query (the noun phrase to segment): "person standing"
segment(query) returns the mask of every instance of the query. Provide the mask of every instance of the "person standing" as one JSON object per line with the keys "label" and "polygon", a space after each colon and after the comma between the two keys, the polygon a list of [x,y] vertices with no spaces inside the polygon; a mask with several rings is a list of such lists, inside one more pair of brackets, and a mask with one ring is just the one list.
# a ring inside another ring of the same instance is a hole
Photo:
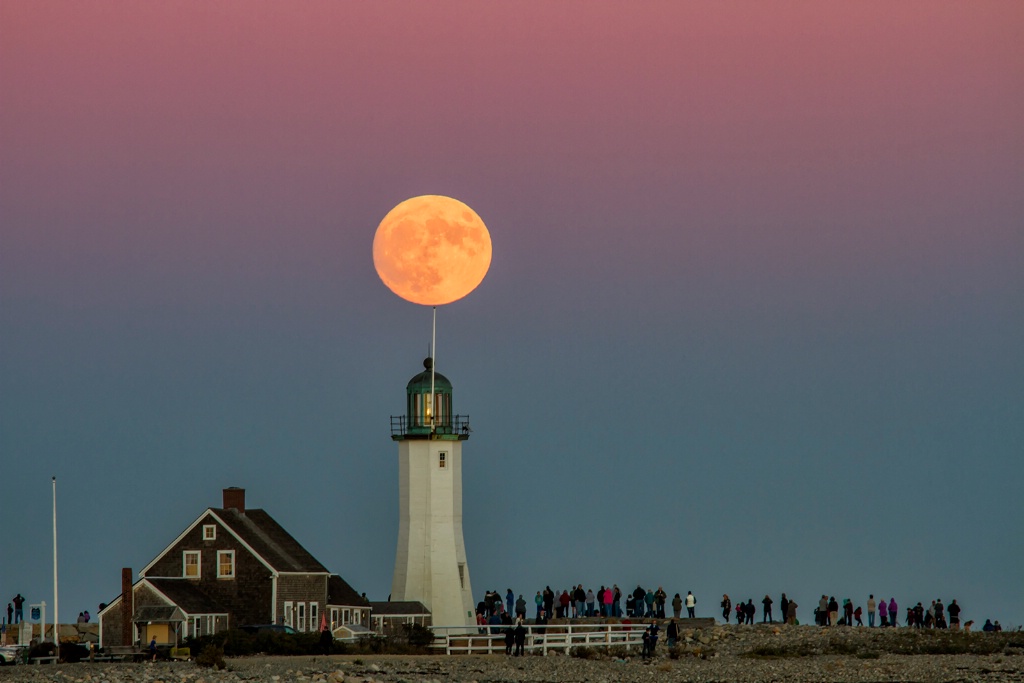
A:
{"label": "person standing", "polygon": [[667,644],[669,648],[674,647],[675,644],[678,637],[678,628],[674,617],[670,622],[667,628]]}
{"label": "person standing", "polygon": [[642,617],[644,613],[644,602],[646,593],[640,585],[638,584],[637,588],[633,591],[633,617]]}
{"label": "person standing", "polygon": [[510,587],[507,591],[505,598],[507,607],[506,611],[510,614],[512,614],[514,609],[515,597],[513,592]]}
{"label": "person standing", "polygon": [[611,587],[608,587],[604,589],[603,601],[602,601],[605,617],[612,618],[616,616],[614,612],[614,594]]}
{"label": "person standing", "polygon": [[11,603],[8,603],[7,610],[7,624],[13,624],[13,608]]}
{"label": "person standing", "polygon": [[763,605],[763,623],[773,623],[772,608],[773,601],[767,593],[762,601]]}
{"label": "person standing", "polygon": [[553,609],[555,598],[554,592],[548,584],[542,594],[544,602],[544,610],[548,616],[554,615],[554,609]]}
{"label": "person standing", "polygon": [[665,606],[667,598],[667,594],[660,585],[655,594],[656,608],[656,616],[659,618],[665,618]]}
{"label": "person standing", "polygon": [[655,617],[655,599],[656,601],[655,593],[650,589],[648,589],[644,597],[644,602],[645,610],[644,617]]}
{"label": "person standing", "polygon": [[788,600],[786,594],[782,593],[780,601],[781,619],[784,623],[787,622],[788,616]]}
{"label": "person standing", "polygon": [[828,600],[827,596],[823,594],[820,599],[818,605],[818,610],[816,616],[816,621],[819,626],[827,626],[828,622]]}
{"label": "person standing", "polygon": [[536,618],[539,620],[541,612],[544,610],[544,604],[546,599],[546,595],[542,595],[541,591],[537,591],[535,598],[536,614]]}
{"label": "person standing", "polygon": [[695,618],[695,610],[696,598],[689,590],[685,599],[685,603],[687,610],[688,618],[692,619]]}
{"label": "person standing", "polygon": [[682,599],[679,593],[676,593],[672,601],[673,618],[677,619],[681,617],[682,606],[683,604]]}
{"label": "person standing", "polygon": [[515,651],[514,656],[524,656],[526,633],[527,632],[522,619],[517,619],[515,629],[514,635]]}
{"label": "person standing", "polygon": [[19,593],[13,598],[14,610],[14,623],[20,623],[23,619],[23,605],[26,599]]}
{"label": "person standing", "polygon": [[795,625],[797,621],[797,610],[798,606],[795,600],[789,600],[787,603],[786,621],[788,624]]}
{"label": "person standing", "polygon": [[888,619],[887,617],[888,607],[886,602],[883,598],[878,604],[879,622],[881,627],[885,627],[888,626]]}
{"label": "person standing", "polygon": [[873,594],[870,594],[867,603],[868,622],[869,628],[875,626],[875,619],[877,604],[874,598]]}
{"label": "person standing", "polygon": [[613,586],[613,617],[618,618],[622,617],[621,610],[621,598],[622,594],[620,589],[615,583]]}
{"label": "person standing", "polygon": [[157,637],[153,636],[148,649],[151,656],[151,661],[155,663],[157,656],[157,645],[156,638]]}
{"label": "person standing", "polygon": [[515,603],[515,613],[518,619],[525,619],[526,617],[527,606],[526,601],[521,593],[519,597]]}
{"label": "person standing", "polygon": [[888,610],[890,622],[892,627],[898,627],[898,615],[899,615],[897,602],[893,596],[889,602],[888,606]]}
{"label": "person standing", "polygon": [[577,585],[573,595],[575,612],[574,617],[577,618],[582,618],[585,613],[586,593],[582,587],[582,583]]}
{"label": "person standing", "polygon": [[723,612],[723,618],[726,623],[729,623],[730,617],[732,610],[732,604],[730,599],[727,594],[723,594],[723,598],[720,604],[722,608]]}
{"label": "person standing", "polygon": [[960,628],[960,616],[961,609],[954,598],[951,602],[947,609],[949,616],[949,620],[951,628],[956,629]]}
{"label": "person standing", "polygon": [[838,622],[839,608],[839,604],[835,597],[831,596],[828,602],[828,622],[830,626],[835,626]]}
{"label": "person standing", "polygon": [[586,605],[585,614],[586,617],[593,617],[595,612],[595,601],[596,597],[592,589],[587,589],[585,596]]}

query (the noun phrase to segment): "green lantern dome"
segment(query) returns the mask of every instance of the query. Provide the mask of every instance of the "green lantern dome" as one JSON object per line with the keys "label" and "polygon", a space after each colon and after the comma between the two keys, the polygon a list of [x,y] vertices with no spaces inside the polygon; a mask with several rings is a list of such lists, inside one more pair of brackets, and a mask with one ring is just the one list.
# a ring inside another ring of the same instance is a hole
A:
{"label": "green lantern dome", "polygon": [[[423,362],[425,370],[412,378],[407,385],[407,395],[426,393],[429,394],[431,389],[431,378],[433,362],[431,358],[427,357]],[[452,383],[443,375],[434,371],[433,378],[434,394],[441,393],[451,395],[452,391]]]}
{"label": "green lantern dome", "polygon": [[447,378],[433,370],[433,360],[429,357],[424,360],[424,371],[413,377],[407,385],[407,412],[406,417],[407,437],[452,434],[452,384]]}

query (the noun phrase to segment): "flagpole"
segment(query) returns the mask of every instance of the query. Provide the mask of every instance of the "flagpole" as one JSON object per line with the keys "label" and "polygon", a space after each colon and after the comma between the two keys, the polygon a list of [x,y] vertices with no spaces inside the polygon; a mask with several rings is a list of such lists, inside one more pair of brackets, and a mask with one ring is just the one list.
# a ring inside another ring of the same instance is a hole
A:
{"label": "flagpole", "polygon": [[[56,650],[56,655],[59,661],[60,654],[59,631],[58,590],[57,538],[57,519],[56,490],[56,477],[52,476],[53,503],[53,580],[54,602],[54,613],[53,617],[54,629],[54,642]],[[45,638],[45,634],[41,634],[41,638]]]}

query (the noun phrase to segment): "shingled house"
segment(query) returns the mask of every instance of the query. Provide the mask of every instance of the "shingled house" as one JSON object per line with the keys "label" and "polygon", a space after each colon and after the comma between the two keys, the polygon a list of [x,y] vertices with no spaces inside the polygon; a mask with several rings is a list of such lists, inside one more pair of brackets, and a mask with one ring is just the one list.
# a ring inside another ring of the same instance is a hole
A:
{"label": "shingled house", "polygon": [[[244,488],[228,488],[223,491],[223,508],[207,508],[184,531],[139,572],[139,580],[99,613],[101,646],[129,644],[147,641],[154,637],[161,643],[175,643],[190,635],[203,635],[247,624],[285,624],[299,631],[316,631],[325,623],[336,629],[349,623],[366,629],[370,624],[370,606],[339,576],[333,575],[263,509],[246,509]],[[125,619],[130,619],[133,629],[123,629]],[[131,643],[123,642],[129,632]]]}

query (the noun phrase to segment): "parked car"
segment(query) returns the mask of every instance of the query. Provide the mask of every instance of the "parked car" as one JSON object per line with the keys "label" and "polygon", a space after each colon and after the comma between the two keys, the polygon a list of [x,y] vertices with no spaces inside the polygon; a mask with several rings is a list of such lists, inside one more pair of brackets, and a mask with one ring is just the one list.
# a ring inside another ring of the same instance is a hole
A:
{"label": "parked car", "polygon": [[265,632],[271,632],[282,633],[292,635],[297,634],[296,630],[290,626],[278,624],[259,624],[255,625],[244,625],[239,628],[246,633],[255,634]]}
{"label": "parked car", "polygon": [[6,645],[0,647],[0,665],[8,664],[12,664],[24,662],[24,655],[27,649],[23,646],[19,645]]}

